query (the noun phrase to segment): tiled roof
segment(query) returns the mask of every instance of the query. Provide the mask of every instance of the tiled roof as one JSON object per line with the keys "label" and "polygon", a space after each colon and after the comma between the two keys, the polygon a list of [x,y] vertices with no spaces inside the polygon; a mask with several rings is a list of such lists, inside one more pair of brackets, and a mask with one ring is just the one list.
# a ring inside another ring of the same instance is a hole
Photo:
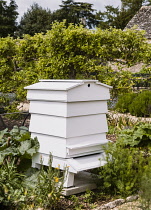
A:
{"label": "tiled roof", "polygon": [[151,6],[142,6],[140,9],[129,22],[126,27],[127,28],[132,28],[133,26],[137,26],[138,28],[138,30],[145,30],[146,32],[146,38],[151,39]]}

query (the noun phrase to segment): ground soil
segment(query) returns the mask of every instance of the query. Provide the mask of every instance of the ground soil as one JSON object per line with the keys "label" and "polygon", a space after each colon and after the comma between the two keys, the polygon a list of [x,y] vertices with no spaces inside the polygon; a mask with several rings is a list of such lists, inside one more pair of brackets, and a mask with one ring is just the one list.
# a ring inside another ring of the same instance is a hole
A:
{"label": "ground soil", "polygon": [[[2,115],[1,114],[2,120],[0,118],[0,130],[2,130],[6,128],[10,129],[9,130],[13,128],[13,127],[17,125],[18,127],[23,126],[29,127],[30,117],[30,116],[25,120],[25,117],[26,116],[20,116],[19,119],[12,119],[8,118],[11,116],[7,117],[6,117]],[[3,119],[4,125],[2,122]],[[24,119],[25,121],[24,123]]]}

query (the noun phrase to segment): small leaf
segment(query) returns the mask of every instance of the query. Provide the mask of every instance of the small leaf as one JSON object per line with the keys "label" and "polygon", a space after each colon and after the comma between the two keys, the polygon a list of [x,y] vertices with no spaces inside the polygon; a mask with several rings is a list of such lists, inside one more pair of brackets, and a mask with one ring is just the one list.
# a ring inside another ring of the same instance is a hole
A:
{"label": "small leaf", "polygon": [[8,133],[7,130],[8,132],[8,128],[5,129],[1,131],[0,132],[0,141],[2,139],[4,135]]}
{"label": "small leaf", "polygon": [[18,149],[19,149],[19,153],[22,155],[24,155],[31,146],[31,140],[25,140],[27,141],[23,141],[22,140],[21,145]]}

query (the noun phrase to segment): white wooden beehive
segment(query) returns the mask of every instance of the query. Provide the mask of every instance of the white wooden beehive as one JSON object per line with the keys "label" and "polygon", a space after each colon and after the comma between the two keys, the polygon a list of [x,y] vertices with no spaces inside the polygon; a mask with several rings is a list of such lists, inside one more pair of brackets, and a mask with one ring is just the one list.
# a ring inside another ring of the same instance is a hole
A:
{"label": "white wooden beehive", "polygon": [[[40,157],[42,154],[46,162],[50,153],[54,156],[54,163],[62,162],[61,167],[62,169],[66,165],[70,166],[69,171],[73,173],[76,173],[82,170],[98,167],[99,163],[98,158],[102,152],[102,146],[108,142],[106,138],[106,133],[108,129],[106,117],[107,109],[107,101],[110,97],[109,90],[112,87],[101,83],[96,80],[41,80],[37,83],[24,88],[28,90],[27,94],[27,98],[30,102],[30,107],[29,111],[31,115],[30,125],[29,129],[32,137],[38,136],[37,137],[40,144],[40,149],[33,159],[33,166],[40,163]],[[77,161],[80,165],[76,168],[75,161]],[[89,158],[89,165],[85,164]]]}

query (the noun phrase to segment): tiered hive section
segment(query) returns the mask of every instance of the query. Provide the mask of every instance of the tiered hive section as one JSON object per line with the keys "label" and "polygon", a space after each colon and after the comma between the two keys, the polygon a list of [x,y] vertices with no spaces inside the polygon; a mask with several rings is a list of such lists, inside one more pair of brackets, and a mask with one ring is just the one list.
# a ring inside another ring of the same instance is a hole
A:
{"label": "tiered hive section", "polygon": [[[37,136],[40,146],[38,153],[33,159],[33,166],[36,167],[36,164],[40,164],[40,156],[47,157],[51,152],[54,157],[54,164],[60,160],[62,169],[66,165],[70,165],[69,172],[76,173],[83,170],[95,167],[99,165],[98,154],[102,154],[102,146],[108,142],[106,138],[106,133],[108,129],[106,117],[107,109],[107,100],[110,98],[109,91],[110,86],[100,83],[96,80],[42,80],[39,82],[27,87],[28,91],[27,98],[30,102],[30,110],[31,115],[30,128],[31,136],[33,137]],[[79,161],[76,170],[75,161]],[[85,163],[89,160],[88,166],[84,168],[87,164]],[[81,170],[80,167],[80,161],[81,163]],[[94,158],[97,157],[97,160]]]}

